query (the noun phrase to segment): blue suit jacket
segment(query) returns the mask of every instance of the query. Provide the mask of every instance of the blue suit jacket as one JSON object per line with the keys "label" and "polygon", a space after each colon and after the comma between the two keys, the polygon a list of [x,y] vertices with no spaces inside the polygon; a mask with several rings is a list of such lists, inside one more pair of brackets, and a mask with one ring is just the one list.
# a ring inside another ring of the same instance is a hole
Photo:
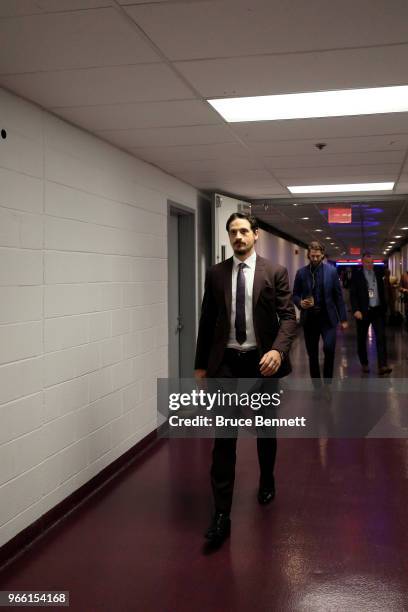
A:
{"label": "blue suit jacket", "polygon": [[[324,299],[327,313],[332,326],[336,326],[340,321],[347,321],[347,315],[341,287],[337,271],[333,266],[323,263],[323,277]],[[306,297],[312,295],[312,277],[309,264],[297,271],[294,283],[293,294],[293,301],[301,312],[301,323],[304,323],[307,315],[307,310],[302,309],[299,302]]]}

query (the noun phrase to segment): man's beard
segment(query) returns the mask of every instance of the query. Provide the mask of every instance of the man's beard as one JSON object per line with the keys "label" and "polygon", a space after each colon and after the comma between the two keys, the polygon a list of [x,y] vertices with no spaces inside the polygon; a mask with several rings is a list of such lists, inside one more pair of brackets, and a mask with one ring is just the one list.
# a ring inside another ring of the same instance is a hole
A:
{"label": "man's beard", "polygon": [[242,245],[234,245],[233,250],[234,250],[234,254],[238,254],[241,255],[246,253],[250,251],[252,247],[248,245],[240,244]]}

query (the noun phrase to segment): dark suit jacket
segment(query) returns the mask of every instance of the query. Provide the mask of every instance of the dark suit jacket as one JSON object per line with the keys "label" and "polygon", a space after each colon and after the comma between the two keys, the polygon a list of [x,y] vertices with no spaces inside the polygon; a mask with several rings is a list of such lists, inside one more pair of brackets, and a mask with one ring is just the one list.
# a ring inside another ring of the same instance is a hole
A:
{"label": "dark suit jacket", "polygon": [[[288,355],[292,343],[296,335],[296,316],[290,293],[287,270],[279,265],[274,265],[264,258],[257,255],[253,289],[253,320],[257,345],[260,356],[273,349],[283,352],[285,356],[279,369],[273,377],[281,377],[290,373],[291,367]],[[233,257],[211,267],[207,272],[196,350],[195,369],[206,369],[208,377],[215,376],[223,357],[230,333],[231,304],[232,294],[232,273]]]}
{"label": "dark suit jacket", "polygon": [[[353,274],[350,286],[350,300],[353,313],[359,310],[364,315],[368,314],[369,306],[368,285],[362,268],[358,268]],[[377,283],[380,305],[385,315],[387,305],[384,284],[382,276],[382,272],[375,268],[374,269]]]}
{"label": "dark suit jacket", "polygon": [[[333,266],[323,263],[323,280],[324,300],[327,313],[330,321],[333,327],[337,325],[340,321],[347,321],[347,314],[339,278],[336,270]],[[301,323],[304,324],[307,320],[307,310],[301,308],[300,301],[306,297],[312,295],[312,277],[309,265],[307,265],[298,270],[296,274],[293,291],[293,300],[295,304],[301,312]]]}

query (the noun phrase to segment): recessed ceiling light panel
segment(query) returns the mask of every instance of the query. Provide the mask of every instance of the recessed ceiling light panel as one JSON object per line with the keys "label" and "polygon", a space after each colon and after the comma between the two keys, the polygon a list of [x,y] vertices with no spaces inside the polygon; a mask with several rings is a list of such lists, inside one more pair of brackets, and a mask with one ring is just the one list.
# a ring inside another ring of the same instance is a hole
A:
{"label": "recessed ceiling light panel", "polygon": [[311,92],[236,98],[214,99],[207,100],[211,105],[227,122],[240,122],[274,120],[360,115],[402,112],[408,111],[408,85],[398,86]]}
{"label": "recessed ceiling light panel", "polygon": [[380,183],[366,183],[346,184],[324,185],[287,186],[288,190],[292,193],[298,194],[303,193],[303,194],[314,193],[328,193],[351,192],[378,191],[391,191],[394,186],[394,182],[382,182]]}

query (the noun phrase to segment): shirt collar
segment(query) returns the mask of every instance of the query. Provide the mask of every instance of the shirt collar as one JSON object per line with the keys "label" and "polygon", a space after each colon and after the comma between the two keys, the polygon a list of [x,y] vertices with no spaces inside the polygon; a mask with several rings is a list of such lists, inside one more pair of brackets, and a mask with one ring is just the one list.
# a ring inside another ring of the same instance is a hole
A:
{"label": "shirt collar", "polygon": [[255,252],[243,262],[240,260],[234,255],[233,256],[233,262],[234,268],[238,268],[238,267],[241,263],[245,263],[248,267],[254,270],[255,270],[256,264],[256,252]]}

